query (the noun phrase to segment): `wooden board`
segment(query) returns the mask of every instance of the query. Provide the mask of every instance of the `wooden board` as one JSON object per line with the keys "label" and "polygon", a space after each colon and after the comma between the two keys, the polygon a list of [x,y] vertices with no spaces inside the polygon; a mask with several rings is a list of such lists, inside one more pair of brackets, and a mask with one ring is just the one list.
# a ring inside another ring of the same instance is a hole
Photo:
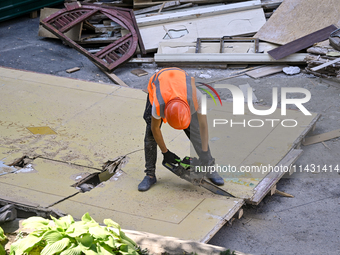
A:
{"label": "wooden board", "polygon": [[326,40],[330,35],[333,31],[337,29],[337,27],[333,25],[324,28],[320,30],[314,32],[310,34],[288,43],[284,45],[269,51],[268,53],[275,59],[277,60],[285,57],[291,54],[295,53],[299,51],[307,48],[311,46],[315,43],[317,43]]}
{"label": "wooden board", "polygon": [[305,63],[305,58],[308,54],[301,53],[291,54],[290,56],[277,60],[271,58],[269,54],[255,53],[224,54],[222,53],[200,54],[193,53],[183,54],[163,54],[155,53],[155,62],[159,64],[169,62],[176,63],[244,63],[248,64],[271,63]]}
{"label": "wooden board", "polygon": [[340,129],[336,130],[334,130],[329,132],[317,135],[309,137],[308,137],[301,143],[305,146],[308,145],[325,141],[335,138],[339,137],[340,135]]}
{"label": "wooden board", "polygon": [[261,5],[261,1],[254,0],[252,1],[243,2],[237,3],[224,5],[212,6],[206,6],[199,8],[188,8],[183,10],[175,11],[177,12],[163,13],[162,15],[148,16],[137,16],[136,20],[139,27],[140,28],[144,26],[148,26],[158,24],[162,24],[172,22],[176,22],[184,20],[192,20],[198,17],[206,17],[218,15],[222,14],[233,13],[254,9],[259,9]]}
{"label": "wooden board", "polygon": [[274,13],[262,28],[258,32],[255,36],[265,41],[283,45],[321,29],[332,24],[340,26],[340,1],[336,0],[285,0]]}
{"label": "wooden board", "polygon": [[[140,27],[140,31],[144,44],[146,50],[150,52],[152,51],[156,51],[160,42],[164,41],[181,42],[196,42],[197,38],[218,37],[222,37],[226,35],[231,36],[237,36],[250,35],[256,33],[266,22],[263,10],[262,8],[257,8],[255,9],[247,10],[203,17],[199,16],[191,17],[185,20],[168,22],[162,21],[164,23]],[[216,26],[216,24],[231,24],[228,26]]]}
{"label": "wooden board", "polygon": [[338,59],[333,60],[317,66],[313,68],[310,69],[313,71],[317,71],[328,66],[336,63],[340,61],[340,58],[336,58]]}
{"label": "wooden board", "polygon": [[253,78],[258,78],[266,76],[277,73],[282,72],[283,68],[288,66],[286,65],[281,65],[277,66],[267,66],[253,70],[246,72],[247,75]]}

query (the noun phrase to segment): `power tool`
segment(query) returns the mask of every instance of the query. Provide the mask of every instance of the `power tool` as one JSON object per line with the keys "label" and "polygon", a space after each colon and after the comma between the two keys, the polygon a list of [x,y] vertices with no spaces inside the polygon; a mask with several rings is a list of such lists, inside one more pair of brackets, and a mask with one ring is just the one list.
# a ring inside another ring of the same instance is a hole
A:
{"label": "power tool", "polygon": [[198,159],[194,157],[190,157],[186,156],[181,160],[179,159],[177,164],[172,164],[163,162],[162,165],[168,169],[176,175],[185,180],[193,184],[193,185],[202,187],[216,194],[224,196],[233,197],[234,196],[222,189],[209,182],[205,178],[206,172],[201,171],[201,165]]}

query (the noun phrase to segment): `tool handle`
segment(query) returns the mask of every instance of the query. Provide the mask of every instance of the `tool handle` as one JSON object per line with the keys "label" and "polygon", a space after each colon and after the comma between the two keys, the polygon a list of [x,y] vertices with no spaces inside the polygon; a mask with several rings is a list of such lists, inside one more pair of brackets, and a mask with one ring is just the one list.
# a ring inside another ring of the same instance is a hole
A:
{"label": "tool handle", "polygon": [[169,163],[163,161],[162,164],[163,166],[167,168],[167,169],[172,171],[173,170],[177,167],[178,163],[177,164]]}

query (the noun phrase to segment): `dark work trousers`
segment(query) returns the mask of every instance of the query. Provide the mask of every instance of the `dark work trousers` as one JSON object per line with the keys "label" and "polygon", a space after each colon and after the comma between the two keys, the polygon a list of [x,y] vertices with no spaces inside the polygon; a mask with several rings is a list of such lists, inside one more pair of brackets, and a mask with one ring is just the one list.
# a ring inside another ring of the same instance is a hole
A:
{"label": "dark work trousers", "polygon": [[[157,144],[153,136],[151,129],[152,107],[148,97],[147,99],[145,111],[143,117],[146,122],[146,128],[144,141],[145,163],[145,171],[146,175],[155,176],[156,163],[157,157]],[[200,133],[199,124],[196,111],[191,117],[191,122],[188,128],[184,130],[185,133],[192,143],[196,152],[200,158],[202,154],[202,147]],[[211,160],[212,158],[210,151],[210,148],[208,148],[208,154]]]}

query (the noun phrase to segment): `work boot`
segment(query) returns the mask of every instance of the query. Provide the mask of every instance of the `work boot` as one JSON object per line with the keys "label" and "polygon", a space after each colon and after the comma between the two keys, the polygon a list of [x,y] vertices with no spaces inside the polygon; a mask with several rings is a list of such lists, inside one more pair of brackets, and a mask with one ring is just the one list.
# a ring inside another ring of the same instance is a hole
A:
{"label": "work boot", "polygon": [[145,191],[149,190],[151,186],[157,182],[156,176],[152,176],[146,175],[143,180],[138,186],[138,190],[141,191]]}
{"label": "work boot", "polygon": [[224,185],[224,179],[216,172],[207,172],[206,177],[214,184],[218,186],[220,186]]}

